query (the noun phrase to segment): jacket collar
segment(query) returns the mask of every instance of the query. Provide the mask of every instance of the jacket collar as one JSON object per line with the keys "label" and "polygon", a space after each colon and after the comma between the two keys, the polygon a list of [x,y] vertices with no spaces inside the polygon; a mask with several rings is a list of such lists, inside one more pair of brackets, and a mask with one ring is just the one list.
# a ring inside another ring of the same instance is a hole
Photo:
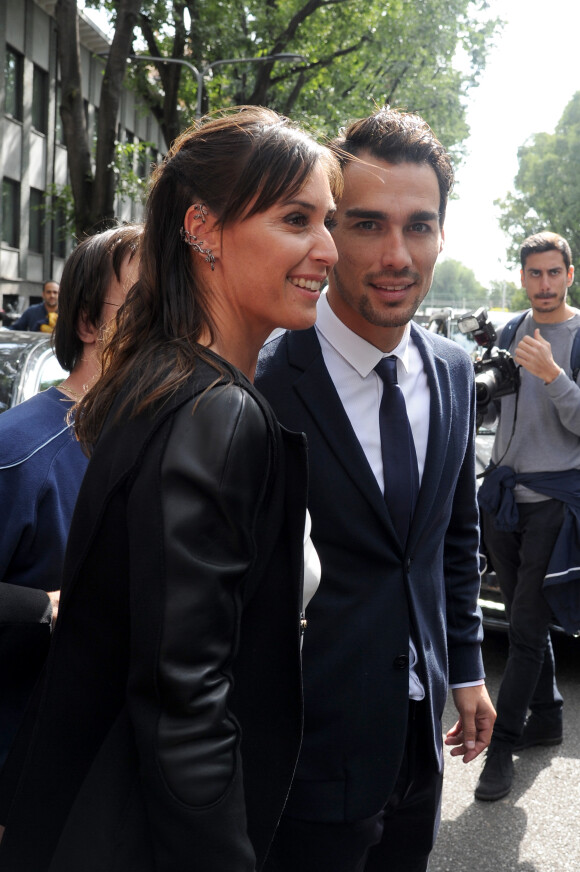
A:
{"label": "jacket collar", "polygon": [[[392,533],[396,537],[382,494],[326,368],[315,329],[286,333],[288,361],[296,373],[294,386],[332,451],[350,477]],[[451,384],[447,361],[436,353],[428,333],[411,324],[411,335],[421,355],[427,376],[431,396],[428,445],[424,472],[408,542],[410,546],[419,537],[437,497],[451,434]]]}

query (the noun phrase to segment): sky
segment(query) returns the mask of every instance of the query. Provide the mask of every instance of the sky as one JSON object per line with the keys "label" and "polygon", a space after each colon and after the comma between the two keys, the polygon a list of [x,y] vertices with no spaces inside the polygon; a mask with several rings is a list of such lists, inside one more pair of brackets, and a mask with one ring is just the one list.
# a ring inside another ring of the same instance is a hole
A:
{"label": "sky", "polygon": [[[449,203],[446,220],[446,241],[443,256],[457,260],[472,269],[480,283],[487,287],[491,280],[512,281],[519,285],[519,270],[506,266],[506,249],[508,241],[498,227],[498,209],[492,204],[511,190],[518,169],[517,150],[536,132],[553,132],[565,107],[580,86],[580,65],[576,49],[580,25],[580,0],[490,0],[491,12],[504,20],[506,24],[490,55],[479,86],[470,92],[467,113],[471,134],[466,143],[466,158],[456,171],[455,198]],[[96,20],[105,30],[103,20]]]}
{"label": "sky", "polygon": [[[457,169],[455,191],[457,198],[449,203],[445,227],[446,237],[444,255],[468,266],[485,287],[492,279],[519,282],[519,270],[506,267],[507,238],[498,227],[498,210],[492,203],[513,189],[513,182],[518,170],[517,151],[533,134],[541,132],[553,133],[565,107],[580,86],[580,66],[576,49],[577,36],[580,31],[580,0],[492,0],[492,9],[507,23],[488,59],[479,87],[471,91],[468,107],[467,118],[471,131],[464,163]],[[580,262],[580,252],[575,256]]]}

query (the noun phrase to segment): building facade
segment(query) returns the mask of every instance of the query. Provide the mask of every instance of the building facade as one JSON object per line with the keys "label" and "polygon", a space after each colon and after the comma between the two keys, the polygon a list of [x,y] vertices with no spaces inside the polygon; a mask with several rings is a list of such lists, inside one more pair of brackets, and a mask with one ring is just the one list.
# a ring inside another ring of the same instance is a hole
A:
{"label": "building facade", "polygon": [[[68,183],[67,156],[58,108],[59,96],[56,26],[53,13],[57,0],[0,0],[0,224],[0,309],[20,311],[40,299],[43,282],[49,279],[59,280],[66,257],[75,245],[62,211],[47,207],[54,193],[61,191]],[[146,159],[135,149],[133,172],[145,179],[151,164],[167,150],[161,130],[154,116],[141,106],[132,92],[124,88],[118,118],[118,140],[123,143],[147,143]],[[94,137],[105,61],[102,56],[109,50],[109,39],[86,17],[79,13],[83,91],[89,135]],[[121,221],[138,220],[143,213],[140,203],[127,197],[117,197],[116,214]]]}

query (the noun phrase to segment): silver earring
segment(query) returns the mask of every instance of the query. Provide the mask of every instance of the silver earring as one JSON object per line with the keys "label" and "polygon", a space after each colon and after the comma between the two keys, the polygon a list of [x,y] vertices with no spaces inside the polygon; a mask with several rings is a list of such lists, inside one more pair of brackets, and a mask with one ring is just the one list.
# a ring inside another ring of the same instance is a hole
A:
{"label": "silver earring", "polygon": [[195,210],[193,214],[194,220],[200,221],[205,225],[205,217],[208,213],[208,210],[205,204],[194,204],[193,208]]}
{"label": "silver earring", "polygon": [[180,236],[183,241],[194,250],[205,256],[205,262],[209,263],[212,271],[215,269],[215,259],[211,249],[207,248],[203,248],[203,241],[198,239],[195,235],[188,232],[183,225],[180,229]]}

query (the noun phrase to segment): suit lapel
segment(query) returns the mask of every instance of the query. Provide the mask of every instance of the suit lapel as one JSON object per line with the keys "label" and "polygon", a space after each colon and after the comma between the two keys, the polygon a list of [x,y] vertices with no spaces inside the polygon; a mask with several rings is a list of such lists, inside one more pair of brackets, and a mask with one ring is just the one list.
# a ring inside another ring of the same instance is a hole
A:
{"label": "suit lapel", "polygon": [[[353,481],[391,532],[394,539],[398,540],[382,494],[326,368],[315,329],[287,333],[289,363],[297,372],[293,385],[334,455],[341,463],[345,472]],[[412,323],[412,335],[420,353],[427,377],[430,393],[429,430],[426,459],[419,493],[409,535],[409,545],[413,545],[419,537],[436,501],[449,448],[452,428],[451,383],[448,362],[437,355],[418,329]]]}
{"label": "suit lapel", "polygon": [[430,411],[427,450],[422,480],[409,538],[411,546],[417,540],[425,523],[431,512],[441,484],[441,479],[450,445],[452,425],[451,386],[449,368],[446,360],[434,354],[432,347],[426,342],[420,331],[412,323],[412,336],[421,356],[427,377],[430,394]]}
{"label": "suit lapel", "polygon": [[289,363],[297,372],[293,385],[331,451],[340,462],[345,472],[352,480],[386,525],[395,539],[397,538],[382,493],[354,431],[326,367],[314,328],[307,331],[287,333]]}

